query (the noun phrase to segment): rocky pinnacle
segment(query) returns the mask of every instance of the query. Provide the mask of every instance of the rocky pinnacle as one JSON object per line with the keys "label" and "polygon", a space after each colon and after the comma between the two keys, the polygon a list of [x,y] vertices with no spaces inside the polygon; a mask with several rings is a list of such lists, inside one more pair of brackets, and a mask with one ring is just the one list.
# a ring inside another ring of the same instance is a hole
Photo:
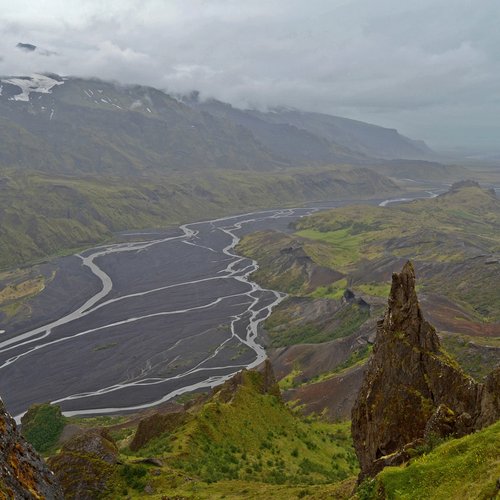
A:
{"label": "rocky pinnacle", "polygon": [[387,465],[394,465],[409,460],[408,448],[426,440],[432,433],[439,436],[467,434],[500,418],[499,393],[499,368],[490,375],[485,384],[479,384],[465,374],[453,360],[442,350],[438,336],[433,326],[424,319],[418,300],[415,287],[415,272],[411,262],[407,262],[400,273],[393,274],[388,306],[383,319],[378,322],[373,355],[366,370],[363,382],[352,412],[352,432],[356,451],[361,467],[360,479],[374,475]]}

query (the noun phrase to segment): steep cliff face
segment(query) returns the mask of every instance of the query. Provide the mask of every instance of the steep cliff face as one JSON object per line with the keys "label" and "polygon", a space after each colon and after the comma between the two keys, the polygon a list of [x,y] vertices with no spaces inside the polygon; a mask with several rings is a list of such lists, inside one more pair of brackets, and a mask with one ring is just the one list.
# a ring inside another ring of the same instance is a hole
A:
{"label": "steep cliff face", "polygon": [[417,442],[430,436],[463,435],[496,421],[500,416],[498,395],[500,391],[499,379],[500,369],[492,373],[485,384],[480,384],[464,374],[459,368],[441,349],[440,342],[435,330],[422,316],[415,289],[415,274],[412,264],[408,261],[401,273],[393,275],[387,310],[384,317],[378,324],[373,356],[365,374],[363,383],[352,411],[352,432],[356,450],[361,466],[361,478],[374,475],[386,465],[400,463],[410,458],[406,450]]}
{"label": "steep cliff face", "polygon": [[13,419],[6,411],[0,399],[0,498],[13,499],[50,499],[57,500],[63,498],[58,482],[45,463],[30,444],[21,436]]}

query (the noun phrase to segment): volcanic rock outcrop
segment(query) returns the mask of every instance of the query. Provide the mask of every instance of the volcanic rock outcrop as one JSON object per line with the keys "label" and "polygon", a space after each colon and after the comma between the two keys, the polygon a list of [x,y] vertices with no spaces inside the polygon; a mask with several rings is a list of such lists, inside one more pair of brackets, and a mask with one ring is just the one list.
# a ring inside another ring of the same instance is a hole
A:
{"label": "volcanic rock outcrop", "polygon": [[415,275],[413,265],[408,261],[400,273],[393,274],[391,291],[385,316],[378,323],[373,355],[366,371],[362,386],[352,411],[352,432],[356,451],[361,467],[360,479],[377,474],[384,466],[402,463],[410,458],[408,450],[432,436],[464,435],[494,422],[500,418],[500,367],[491,373],[484,384],[478,383],[463,373],[458,366],[442,349],[435,329],[423,318],[415,290]]}
{"label": "volcanic rock outcrop", "polygon": [[74,437],[65,443],[59,453],[49,459],[49,464],[62,486],[65,499],[92,500],[111,494],[113,487],[113,479],[116,471],[115,466],[118,460],[118,450],[114,442],[105,430],[91,429],[85,433]]}
{"label": "volcanic rock outcrop", "polygon": [[164,414],[156,413],[140,421],[133,439],[130,445],[130,449],[133,451],[137,451],[144,446],[150,441],[156,437],[160,436],[165,433],[171,432],[181,425],[186,421],[187,415],[186,411],[180,411]]}
{"label": "volcanic rock outcrop", "polygon": [[0,498],[15,499],[49,499],[58,500],[63,498],[61,489],[55,477],[34,449],[19,433],[14,419],[6,411],[0,398]]}

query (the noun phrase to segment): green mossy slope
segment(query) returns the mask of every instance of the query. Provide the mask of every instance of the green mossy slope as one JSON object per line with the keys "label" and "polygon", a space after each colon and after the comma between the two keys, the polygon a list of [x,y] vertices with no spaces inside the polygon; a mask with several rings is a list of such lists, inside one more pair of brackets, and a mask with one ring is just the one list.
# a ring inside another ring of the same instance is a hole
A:
{"label": "green mossy slope", "polygon": [[337,482],[355,474],[358,469],[350,439],[348,423],[332,424],[302,419],[291,412],[274,393],[262,393],[259,389],[262,383],[262,374],[255,372],[242,372],[242,383],[228,399],[227,388],[223,388],[183,425],[173,432],[152,440],[138,452],[142,456],[161,455],[172,466],[209,483],[224,480],[258,481],[274,484],[313,484]]}
{"label": "green mossy slope", "polygon": [[373,196],[379,191],[387,193],[397,188],[390,180],[371,171],[346,167],[275,173],[242,172],[215,170],[199,173],[160,175],[139,178],[90,176],[85,177],[53,176],[33,172],[23,173],[0,169],[0,270],[44,259],[62,251],[66,252],[110,239],[115,231],[165,226],[255,209],[294,204],[309,200],[366,196]]}
{"label": "green mossy slope", "polygon": [[442,444],[430,452],[412,460],[409,465],[398,467],[388,467],[378,474],[372,486],[367,487],[373,491],[368,498],[377,498],[418,500],[431,499],[439,500],[460,499],[489,499],[498,498],[499,493],[498,482],[500,475],[500,421],[480,432],[458,439],[453,439]]}

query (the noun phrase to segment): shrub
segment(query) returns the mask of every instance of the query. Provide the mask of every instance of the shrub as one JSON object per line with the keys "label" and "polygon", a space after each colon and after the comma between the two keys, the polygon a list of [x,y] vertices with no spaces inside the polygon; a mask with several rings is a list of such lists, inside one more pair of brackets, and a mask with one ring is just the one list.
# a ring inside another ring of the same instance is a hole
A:
{"label": "shrub", "polygon": [[52,449],[56,444],[65,425],[65,418],[62,414],[59,406],[46,403],[32,406],[22,418],[22,433],[27,440],[40,453],[45,453]]}

